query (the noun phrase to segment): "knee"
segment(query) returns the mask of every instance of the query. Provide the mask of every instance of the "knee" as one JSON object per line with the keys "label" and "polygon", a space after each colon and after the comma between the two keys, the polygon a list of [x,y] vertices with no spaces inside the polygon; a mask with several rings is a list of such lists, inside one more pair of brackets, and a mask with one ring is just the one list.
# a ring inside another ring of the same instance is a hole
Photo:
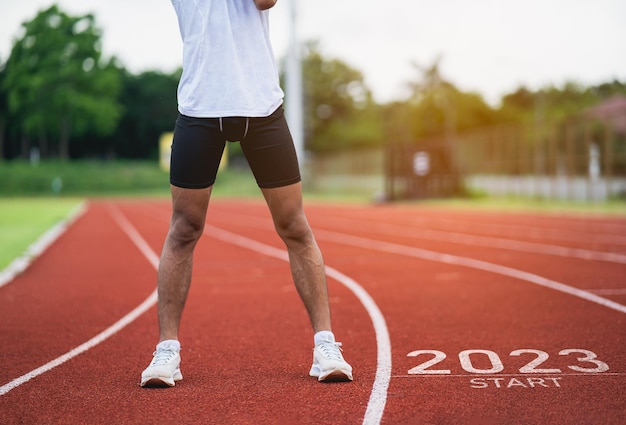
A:
{"label": "knee", "polygon": [[287,242],[295,242],[306,243],[310,238],[312,232],[306,219],[302,214],[289,219],[281,220],[275,222],[276,231],[283,241]]}
{"label": "knee", "polygon": [[171,242],[177,246],[184,247],[191,245],[193,246],[199,239],[203,233],[205,221],[202,219],[183,214],[178,214],[174,216],[173,215],[168,236]]}

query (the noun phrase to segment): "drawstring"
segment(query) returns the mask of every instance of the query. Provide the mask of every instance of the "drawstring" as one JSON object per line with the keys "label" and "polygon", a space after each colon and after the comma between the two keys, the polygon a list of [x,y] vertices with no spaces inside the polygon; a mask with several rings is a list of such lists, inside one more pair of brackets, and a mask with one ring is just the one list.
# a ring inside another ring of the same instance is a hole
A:
{"label": "drawstring", "polygon": [[[247,135],[249,127],[249,123],[250,119],[249,117],[246,117],[246,123],[244,133],[242,139],[246,139],[245,138]],[[223,133],[223,126],[222,117],[218,117],[219,121],[219,125],[220,131],[221,132]]]}
{"label": "drawstring", "polygon": [[244,134],[242,138],[243,139],[245,139],[246,136],[248,131],[249,125],[249,117],[246,117],[246,124]]}

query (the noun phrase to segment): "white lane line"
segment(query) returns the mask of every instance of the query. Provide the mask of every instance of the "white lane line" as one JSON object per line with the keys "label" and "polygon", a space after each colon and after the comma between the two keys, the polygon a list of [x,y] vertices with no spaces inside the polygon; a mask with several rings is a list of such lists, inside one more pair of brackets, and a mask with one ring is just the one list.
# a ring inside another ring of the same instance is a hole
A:
{"label": "white lane line", "polygon": [[[390,339],[388,329],[383,315],[375,302],[363,287],[355,281],[332,267],[326,266],[326,275],[341,283],[351,291],[363,305],[369,315],[374,327],[377,343],[377,368],[373,387],[362,424],[372,425],[379,424],[382,418],[387,398],[387,393],[391,375],[392,364]],[[242,247],[288,262],[289,260],[287,251],[279,249],[207,224],[203,233],[207,236]]]}
{"label": "white lane line", "polygon": [[[34,378],[47,372],[96,346],[118,332],[156,304],[157,298],[156,288],[142,303],[111,326],[86,342],[55,359],[19,377],[0,387],[0,396],[4,395],[10,391]],[[135,244],[153,266],[158,268],[158,256],[151,250],[149,246],[136,230],[121,213],[116,208],[111,207],[110,212],[116,222]]]}
{"label": "white lane line", "polygon": [[458,233],[451,233],[448,240],[454,243],[463,243],[469,245],[480,245],[495,248],[528,252],[538,254],[545,254],[564,257],[578,258],[588,260],[602,261],[626,264],[626,255],[616,253],[597,251],[579,248],[573,248],[547,244],[521,241],[506,239],[480,236],[470,236]]}
{"label": "white lane line", "polygon": [[[387,224],[364,221],[363,225],[370,230],[390,236],[397,236],[449,242],[451,243],[505,249],[512,251],[529,252],[535,254],[543,254],[571,258],[578,258],[591,261],[601,261],[626,264],[626,255],[622,254],[577,248],[566,247],[558,245],[524,241],[486,236],[471,235],[457,232],[409,227],[392,224]],[[236,215],[244,217],[244,224],[251,227],[257,227],[261,224],[267,226],[269,222],[265,219],[234,212],[227,212],[229,217]],[[332,217],[331,220],[334,226],[342,222],[349,228],[355,225],[354,219],[339,217]],[[328,223],[322,226],[329,228]],[[317,225],[315,229],[319,229],[321,225]]]}
{"label": "white lane line", "polygon": [[377,240],[369,239],[341,233],[322,230],[317,229],[315,233],[317,238],[332,241],[338,243],[417,258],[449,264],[468,267],[502,275],[529,282],[577,297],[626,314],[626,306],[586,291],[528,272],[480,260],[448,254]]}
{"label": "white lane line", "polygon": [[84,200],[71,210],[67,217],[45,232],[40,238],[27,248],[25,252],[19,257],[14,260],[4,269],[0,273],[0,287],[1,287],[12,281],[15,277],[24,272],[36,258],[40,255],[70,227],[87,209]]}
{"label": "white lane line", "polygon": [[[493,234],[501,235],[506,234],[512,237],[540,235],[542,239],[551,239],[557,242],[562,241],[569,241],[587,243],[591,236],[595,237],[598,242],[616,244],[622,245],[626,244],[626,237],[623,236],[624,230],[624,225],[611,225],[607,223],[598,223],[606,230],[600,229],[596,230],[587,226],[591,224],[594,228],[598,228],[592,224],[597,223],[594,218],[571,221],[565,216],[553,216],[551,221],[568,221],[567,226],[572,226],[579,231],[573,231],[569,229],[547,227],[551,224],[539,224],[534,226],[514,224],[494,223],[492,222],[486,223],[468,219],[467,223],[473,229],[483,229],[480,231],[490,232]],[[458,224],[457,220],[451,219],[438,219],[443,226],[449,227],[446,223]],[[612,229],[610,232],[607,225]]]}
{"label": "white lane line", "polygon": [[620,289],[588,289],[587,291],[594,293],[598,295],[626,295],[626,288],[622,288]]}
{"label": "white lane line", "polygon": [[371,297],[358,283],[334,269],[326,266],[326,274],[338,281],[350,289],[366,308],[374,326],[377,344],[377,368],[374,383],[364,418],[362,423],[369,425],[379,424],[382,418],[387,398],[387,393],[390,381],[392,368],[391,345],[390,338],[385,319],[374,301]]}
{"label": "white lane line", "polygon": [[423,374],[401,375],[393,375],[392,378],[407,378],[405,379],[414,378],[466,378],[470,377],[479,378],[516,377],[529,377],[527,378],[551,376],[552,377],[579,377],[583,376],[596,377],[603,377],[626,376],[626,373],[620,372],[599,372],[577,373],[559,372],[557,373],[525,374],[521,373],[513,374],[437,374]]}
{"label": "white lane line", "polygon": [[[423,239],[449,242],[459,244],[474,245],[540,254],[577,258],[588,260],[602,261],[626,264],[626,255],[615,253],[598,251],[580,248],[574,248],[551,244],[515,240],[511,239],[472,235],[458,232],[415,228],[390,224],[371,223],[367,228],[391,236],[413,237]],[[334,224],[342,221],[353,226],[354,220],[341,218],[331,218]]]}
{"label": "white lane line", "polygon": [[[387,397],[387,392],[391,375],[391,345],[388,331],[384,317],[373,300],[365,290],[353,280],[327,265],[326,270],[327,275],[337,280],[353,292],[362,303],[368,312],[375,328],[377,343],[377,369],[374,383],[364,418],[363,424],[379,424],[382,418]],[[0,396],[5,394],[28,381],[48,371],[89,350],[118,332],[156,304],[157,300],[157,293],[156,288],[141,304],[117,322],[93,338],[59,357],[32,371],[0,387]],[[254,250],[263,254],[283,260],[288,261],[287,252],[235,234],[208,225],[205,229],[206,234],[226,242]],[[111,207],[110,212],[117,223],[149,261],[156,270],[160,259],[117,208]],[[207,228],[213,229],[211,233],[207,233]]]}

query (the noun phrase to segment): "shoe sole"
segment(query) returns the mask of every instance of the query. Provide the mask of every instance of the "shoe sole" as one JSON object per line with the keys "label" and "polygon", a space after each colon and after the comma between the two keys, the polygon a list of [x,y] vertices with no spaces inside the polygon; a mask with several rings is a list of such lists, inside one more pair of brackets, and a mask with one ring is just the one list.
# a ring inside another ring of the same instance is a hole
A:
{"label": "shoe sole", "polygon": [[158,377],[153,377],[155,378],[150,378],[146,381],[142,381],[141,386],[144,387],[171,387],[175,386],[175,382],[166,378]]}
{"label": "shoe sole", "polygon": [[171,387],[175,386],[175,382],[182,380],[182,374],[178,370],[172,377],[156,376],[146,377],[142,377],[142,381],[140,385],[143,387]]}
{"label": "shoe sole", "polygon": [[346,370],[338,369],[322,372],[317,368],[315,368],[310,371],[310,376],[317,377],[319,382],[345,382],[352,381],[353,379],[352,373]]}

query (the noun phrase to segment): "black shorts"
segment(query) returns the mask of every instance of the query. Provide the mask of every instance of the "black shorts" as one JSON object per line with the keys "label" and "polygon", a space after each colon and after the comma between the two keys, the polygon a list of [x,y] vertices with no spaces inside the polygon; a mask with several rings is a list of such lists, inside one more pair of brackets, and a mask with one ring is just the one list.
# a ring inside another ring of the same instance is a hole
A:
{"label": "black shorts", "polygon": [[170,169],[170,184],[183,188],[206,188],[214,184],[226,141],[239,141],[259,187],[264,188],[280,187],[296,183],[301,180],[296,153],[292,138],[285,119],[282,105],[268,117],[252,117],[196,118],[178,114],[172,146]]}

